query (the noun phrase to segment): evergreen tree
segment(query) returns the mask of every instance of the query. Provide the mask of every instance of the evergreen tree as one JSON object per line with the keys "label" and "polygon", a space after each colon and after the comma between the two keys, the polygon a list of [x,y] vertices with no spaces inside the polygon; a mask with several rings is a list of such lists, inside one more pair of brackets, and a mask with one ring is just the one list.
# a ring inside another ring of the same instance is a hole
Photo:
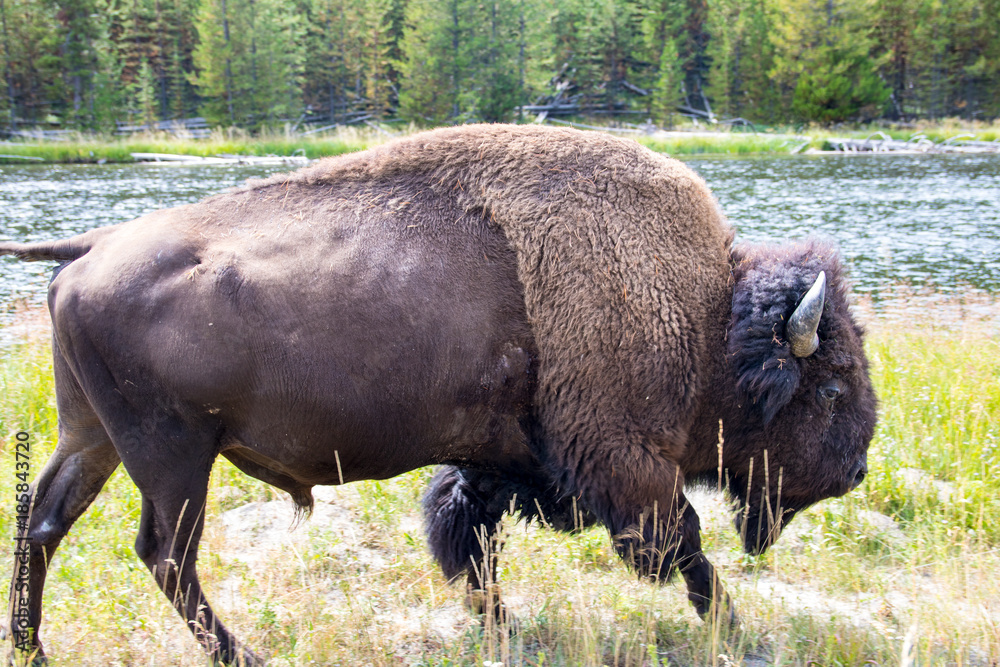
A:
{"label": "evergreen tree", "polygon": [[199,39],[192,56],[197,71],[189,75],[189,80],[198,90],[203,101],[202,112],[210,122],[236,124],[237,116],[234,104],[235,89],[233,78],[234,43],[231,37],[230,12],[231,0],[207,0],[201,3],[195,24]]}
{"label": "evergreen tree", "polygon": [[524,102],[522,73],[525,63],[520,61],[521,54],[524,2],[516,3],[509,0],[486,0],[477,6],[480,12],[480,19],[471,24],[468,40],[470,79],[463,106],[474,119],[490,122],[508,121],[512,119],[515,107]]}
{"label": "evergreen tree", "polygon": [[913,31],[914,54],[911,60],[912,73],[909,84],[915,89],[914,101],[920,115],[932,117],[959,115],[972,119],[986,115],[996,95],[997,81],[997,32],[1000,22],[996,15],[997,3],[983,0],[956,0],[944,3],[927,0],[920,0],[917,5],[917,17]]}
{"label": "evergreen tree", "polygon": [[93,84],[97,66],[96,51],[93,44],[98,37],[97,8],[94,0],[61,0],[58,13],[57,35],[60,41],[58,56],[62,77],[51,90],[59,98],[56,109],[62,111],[67,124],[84,129],[93,129],[94,109]]}
{"label": "evergreen tree", "polygon": [[632,95],[637,80],[649,85],[656,81],[655,67],[658,62],[662,43],[654,45],[649,53],[642,53],[644,44],[642,26],[645,7],[630,0],[565,0],[558,5],[552,21],[555,59],[566,78],[571,82],[573,91],[581,96],[584,106],[611,109],[626,102]]}
{"label": "evergreen tree", "polygon": [[346,58],[351,24],[347,17],[347,5],[350,0],[314,0],[303,8],[303,15],[308,27],[306,35],[306,59],[304,65],[304,81],[303,96],[307,107],[318,113],[323,112],[331,123],[342,119],[347,106],[346,94],[348,76]]}
{"label": "evergreen tree", "polygon": [[402,76],[399,95],[400,103],[399,113],[402,117],[416,122],[441,123],[459,113],[459,92],[463,82],[461,75],[464,66],[459,49],[462,32],[460,0],[410,0],[407,9],[407,18],[402,45],[404,59],[397,64]]}
{"label": "evergreen tree", "polygon": [[158,102],[156,92],[156,78],[147,58],[142,58],[134,81],[131,86],[130,94],[131,106],[135,113],[135,121],[150,130],[155,130],[158,117]]}
{"label": "evergreen tree", "polygon": [[390,8],[384,18],[387,34],[387,62],[386,77],[391,91],[390,104],[393,109],[398,107],[399,86],[401,77],[401,72],[397,66],[403,57],[402,44],[405,28],[405,17],[408,0],[390,0]]}
{"label": "evergreen tree", "polygon": [[115,31],[120,24],[117,0],[103,0],[97,16],[97,35],[94,41],[96,56],[96,66],[93,84],[93,127],[97,130],[107,132],[114,131],[117,122],[125,119],[127,102],[126,88],[122,86],[123,70],[118,46],[113,37]]}
{"label": "evergreen tree", "polygon": [[891,89],[890,103],[888,112],[891,117],[901,119],[906,117],[909,100],[909,88],[908,84],[911,73],[910,65],[914,46],[914,33],[916,18],[916,2],[912,0],[876,0],[872,8],[874,27],[873,35],[883,63],[881,70],[883,78]]}
{"label": "evergreen tree", "polygon": [[686,23],[689,11],[687,0],[651,0],[642,9],[641,31],[643,37],[641,59],[651,65],[638,72],[640,84],[653,90],[649,100],[649,111],[658,121],[673,124],[673,116],[684,97],[684,63],[678,48],[678,41]]}
{"label": "evergreen tree", "polygon": [[390,53],[393,48],[391,26],[389,18],[393,7],[392,0],[366,0],[359,3],[358,22],[362,30],[361,50],[358,61],[360,76],[365,81],[364,92],[368,107],[377,118],[382,118],[389,110],[389,104],[392,93],[392,82],[389,76],[391,67]]}
{"label": "evergreen tree", "polygon": [[515,108],[527,102],[528,91],[549,75],[540,75],[540,67],[552,45],[538,26],[547,26],[548,13],[540,0],[448,0],[444,4],[423,0],[411,0],[408,7],[407,27],[402,44],[405,60],[401,62],[400,113],[406,118],[431,122],[476,120],[493,122],[515,119]]}
{"label": "evergreen tree", "polygon": [[773,122],[779,117],[780,100],[779,89],[770,75],[775,63],[775,47],[772,37],[775,20],[768,8],[766,0],[748,0],[741,13],[740,29],[741,45],[738,61],[739,83],[739,94],[736,100],[735,112],[754,120]]}
{"label": "evergreen tree", "polygon": [[984,80],[983,113],[983,118],[995,118],[1000,117],[1000,0],[983,0],[980,29],[983,36],[983,53],[981,54]]}
{"label": "evergreen tree", "polygon": [[776,0],[781,18],[776,22],[775,41],[776,48],[775,63],[772,73],[784,86],[791,99],[791,107],[795,115],[802,120],[829,123],[855,118],[870,118],[880,116],[890,92],[878,75],[878,63],[870,57],[874,42],[868,35],[869,24],[863,10],[865,0]]}
{"label": "evergreen tree", "polygon": [[709,7],[707,26],[710,36],[706,50],[711,66],[706,91],[718,113],[724,116],[737,116],[759,121],[773,121],[777,104],[775,87],[769,74],[774,64],[774,48],[771,38],[773,27],[764,0],[714,0]]}
{"label": "evergreen tree", "polygon": [[196,73],[189,79],[198,89],[203,101],[203,113],[212,123],[227,123],[254,128],[297,114],[299,107],[299,87],[304,55],[302,50],[301,25],[292,8],[279,0],[203,0],[196,23],[200,41],[193,54]]}
{"label": "evergreen tree", "polygon": [[16,129],[17,120],[16,115],[16,96],[14,91],[10,41],[10,35],[8,29],[6,0],[0,0],[0,49],[2,49],[3,77],[4,92],[0,96],[0,109],[7,123],[11,128]]}
{"label": "evergreen tree", "polygon": [[39,122],[106,131],[131,115],[138,122],[183,117],[198,108],[214,122],[254,127],[297,117],[302,104],[338,123],[361,114],[392,115],[430,123],[515,119],[515,109],[555,80],[568,85],[565,94],[597,112],[643,108],[665,123],[680,102],[707,109],[709,100],[717,113],[768,122],[795,119],[828,123],[887,115],[894,118],[960,116],[970,120],[1000,116],[1000,0],[555,0],[253,0],[0,0],[0,123],[12,126]]}
{"label": "evergreen tree", "polygon": [[183,118],[192,114],[198,105],[199,101],[194,88],[188,80],[188,75],[194,71],[193,55],[198,35],[194,22],[198,11],[199,0],[169,0],[170,4],[167,14],[167,20],[169,37],[166,41],[169,47],[167,58],[168,95],[170,99],[168,115],[173,118]]}
{"label": "evergreen tree", "polygon": [[13,107],[21,118],[31,121],[58,120],[57,114],[62,112],[61,101],[64,97],[62,60],[60,55],[61,39],[60,31],[56,28],[58,7],[50,3],[41,3],[31,0],[8,0],[6,5],[8,29],[10,36],[8,62],[14,98]]}
{"label": "evergreen tree", "polygon": [[710,61],[707,54],[709,35],[707,31],[707,23],[709,0],[687,0],[686,22],[678,38],[678,50],[683,66],[685,76],[684,85],[687,102],[694,107],[702,107],[707,112],[711,112],[705,92],[705,87],[710,68]]}
{"label": "evergreen tree", "polygon": [[676,45],[672,38],[667,38],[662,48],[658,70],[658,78],[652,94],[652,108],[655,118],[669,126],[673,125],[674,114],[682,99],[682,87],[684,75]]}
{"label": "evergreen tree", "polygon": [[707,48],[707,53],[712,62],[706,92],[714,106],[715,113],[725,116],[739,116],[739,99],[741,90],[740,61],[743,54],[743,45],[740,32],[740,22],[744,3],[739,0],[716,0],[710,4],[707,23],[710,38]]}

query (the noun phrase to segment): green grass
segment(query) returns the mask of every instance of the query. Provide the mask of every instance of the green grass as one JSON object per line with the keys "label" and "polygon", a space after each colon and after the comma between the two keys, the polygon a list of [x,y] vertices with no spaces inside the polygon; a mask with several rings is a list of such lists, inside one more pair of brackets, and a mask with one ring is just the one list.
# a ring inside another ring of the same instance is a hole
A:
{"label": "green grass", "polygon": [[740,132],[726,132],[714,136],[694,134],[690,137],[671,135],[667,138],[640,137],[638,142],[653,150],[674,156],[693,155],[743,155],[766,154],[789,154],[802,148],[804,143],[811,146],[813,142],[801,137],[779,136],[770,136],[766,134],[752,134]]}
{"label": "green grass", "polygon": [[[164,132],[119,138],[78,135],[65,141],[0,142],[0,164],[23,164],[35,161],[46,163],[128,163],[134,161],[130,154],[138,152],[167,153],[208,157],[218,155],[280,156],[303,155],[311,159],[361,150],[384,142],[396,134],[414,133],[418,128],[411,126],[392,132],[367,128],[341,128],[332,132],[306,137],[274,131],[252,136],[241,130],[215,130],[210,138],[198,140],[174,138]],[[738,128],[731,129],[720,125],[702,126],[685,125],[681,128],[686,131],[659,136],[630,135],[649,148],[675,156],[696,155],[727,155],[792,154],[808,149],[823,149],[827,138],[836,137],[866,138],[879,130],[895,139],[906,140],[919,133],[936,142],[971,134],[976,140],[989,141],[1000,139],[1000,126],[951,120],[908,128],[885,125],[841,129],[760,127],[754,132]]]}
{"label": "green grass", "polygon": [[[204,139],[176,139],[164,133],[147,134],[124,138],[105,138],[83,135],[64,141],[35,141],[14,143],[0,142],[0,155],[40,158],[42,163],[130,163],[135,161],[130,153],[167,153],[205,157],[220,155],[277,156],[304,155],[311,159],[361,150],[385,141],[392,135],[375,131],[346,128],[336,132],[314,137],[301,137],[276,133],[253,137],[242,131],[214,131],[211,137]],[[0,163],[23,164],[35,161],[9,157],[0,157]]]}
{"label": "green grass", "polygon": [[[866,484],[868,500],[872,508],[918,526],[948,526],[949,531],[971,531],[992,543],[1000,543],[1000,362],[1000,340],[970,329],[953,332],[931,329],[919,337],[889,330],[873,340],[870,351],[882,405],[877,454],[878,472]],[[893,468],[917,468],[952,486],[954,499],[945,501],[934,487],[926,484],[922,496],[909,495]]]}
{"label": "green grass", "polygon": [[[887,325],[876,320],[869,326],[868,351],[880,404],[880,422],[870,453],[870,475],[861,488],[844,498],[826,501],[800,515],[766,557],[746,558],[726,517],[714,515],[711,494],[700,500],[704,547],[737,601],[745,626],[734,634],[698,621],[679,585],[657,587],[635,580],[618,560],[603,529],[593,529],[572,537],[537,527],[509,526],[500,575],[502,592],[520,619],[522,631],[512,637],[483,632],[463,611],[461,586],[448,586],[427,553],[419,520],[419,499],[430,471],[421,470],[386,481],[357,483],[335,490],[333,499],[350,515],[349,530],[312,519],[300,541],[291,539],[256,568],[225,558],[227,550],[252,548],[255,540],[229,545],[220,518],[225,511],[252,501],[286,500],[282,493],[243,475],[221,460],[214,469],[199,567],[210,598],[231,629],[278,665],[424,665],[428,666],[537,665],[822,665],[901,664],[906,650],[911,664],[990,665],[1000,661],[1000,446],[1000,338],[989,326],[973,323],[956,330],[919,322]],[[132,550],[141,498],[121,469],[60,546],[47,581],[43,635],[55,665],[205,665],[204,656]],[[32,433],[34,475],[55,444],[55,419],[46,336],[35,327],[0,357],[2,453],[0,497],[13,498],[12,436],[20,429]],[[10,572],[11,549],[0,550],[0,576]],[[11,512],[0,513],[0,532],[12,535]],[[946,484],[947,499],[933,483]]]}

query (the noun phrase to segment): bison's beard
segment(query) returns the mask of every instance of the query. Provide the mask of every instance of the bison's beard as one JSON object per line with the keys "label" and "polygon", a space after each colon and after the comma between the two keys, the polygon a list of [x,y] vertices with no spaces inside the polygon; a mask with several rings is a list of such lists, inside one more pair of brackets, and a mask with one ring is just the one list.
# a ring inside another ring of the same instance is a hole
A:
{"label": "bison's beard", "polygon": [[795,508],[784,507],[780,508],[780,513],[773,517],[766,511],[762,512],[758,510],[749,509],[745,506],[738,506],[734,521],[735,528],[740,535],[743,542],[743,547],[746,553],[754,555],[763,554],[778,538],[782,530],[799,510]]}

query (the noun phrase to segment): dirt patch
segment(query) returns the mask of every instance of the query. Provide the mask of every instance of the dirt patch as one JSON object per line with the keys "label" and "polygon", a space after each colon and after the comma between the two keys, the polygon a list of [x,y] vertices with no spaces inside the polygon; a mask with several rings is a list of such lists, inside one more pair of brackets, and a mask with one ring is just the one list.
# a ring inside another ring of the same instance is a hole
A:
{"label": "dirt patch", "polygon": [[[210,519],[205,547],[221,561],[222,578],[205,587],[221,618],[255,618],[260,616],[267,582],[287,582],[289,604],[274,607],[306,607],[321,617],[341,619],[344,624],[356,624],[359,633],[373,634],[372,641],[385,646],[401,659],[457,642],[474,621],[461,604],[453,600],[430,604],[409,599],[405,590],[414,582],[394,582],[393,573],[406,571],[402,550],[413,553],[424,549],[423,543],[409,544],[395,534],[423,536],[423,525],[416,515],[400,516],[392,536],[385,536],[385,528],[365,521],[356,488],[315,487],[315,507],[310,517],[296,516],[294,505],[288,500],[248,503]],[[280,599],[286,592],[272,593],[271,599]],[[441,575],[436,570],[415,578]]]}

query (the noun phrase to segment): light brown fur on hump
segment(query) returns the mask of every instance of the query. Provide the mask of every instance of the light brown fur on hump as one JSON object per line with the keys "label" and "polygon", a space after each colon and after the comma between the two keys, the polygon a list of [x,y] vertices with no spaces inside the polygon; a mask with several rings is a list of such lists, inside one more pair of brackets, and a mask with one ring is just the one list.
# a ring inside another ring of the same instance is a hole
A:
{"label": "light brown fur on hump", "polygon": [[[732,232],[703,181],[684,165],[629,141],[602,134],[531,126],[481,125],[438,130],[395,141],[370,151],[328,159],[295,173],[252,183],[248,187],[358,183],[375,190],[400,186],[429,193],[425,203],[444,197],[500,227],[515,250],[528,313],[540,353],[538,401],[542,425],[560,460],[571,469],[608,442],[640,440],[678,460],[702,388],[706,347],[703,332],[719,330],[710,313],[728,291],[729,254]],[[454,220],[440,219],[435,223],[449,226]]]}

